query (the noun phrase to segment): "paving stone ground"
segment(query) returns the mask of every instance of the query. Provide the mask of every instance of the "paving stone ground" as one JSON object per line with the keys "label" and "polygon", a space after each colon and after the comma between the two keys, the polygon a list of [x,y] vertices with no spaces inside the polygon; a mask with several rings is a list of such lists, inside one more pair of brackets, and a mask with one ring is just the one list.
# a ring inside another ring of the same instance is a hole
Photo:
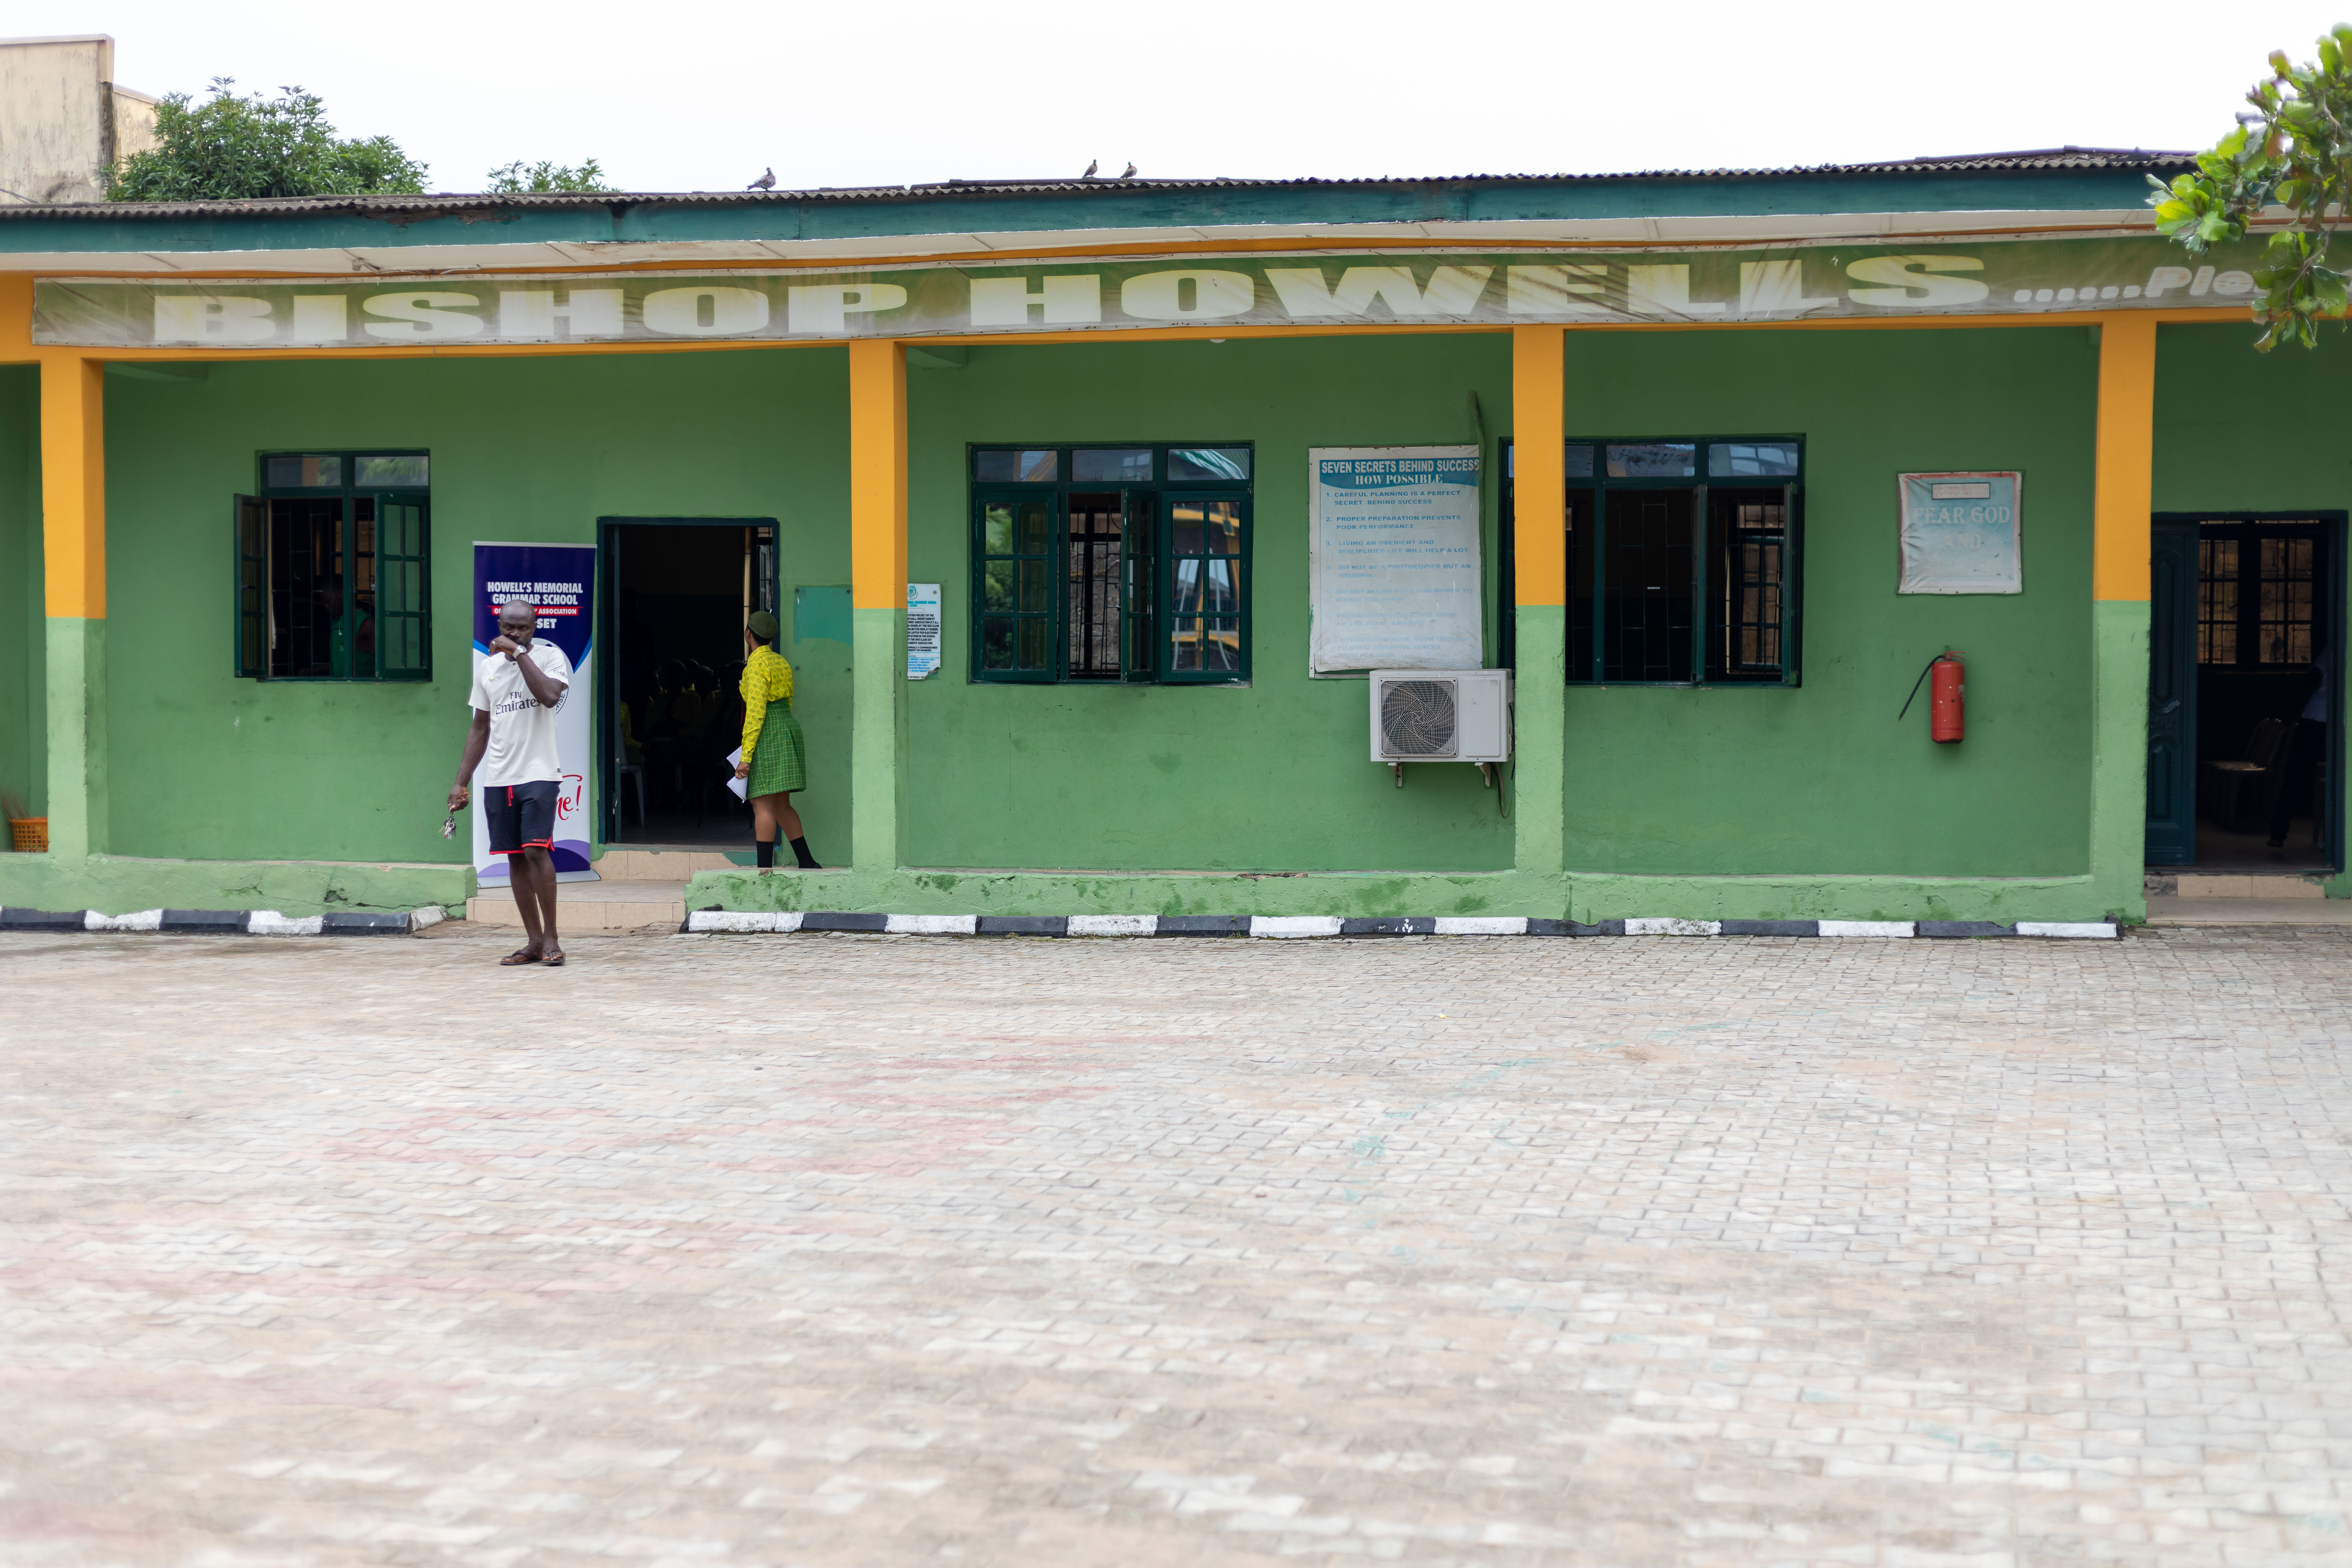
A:
{"label": "paving stone ground", "polygon": [[2176,931],[2115,942],[1431,940],[1322,942],[680,937],[572,938],[564,971],[495,969],[509,941],[0,937],[0,1555],[7,1568],[735,1568],[826,1564],[1864,1564],[2352,1563],[2352,932]]}

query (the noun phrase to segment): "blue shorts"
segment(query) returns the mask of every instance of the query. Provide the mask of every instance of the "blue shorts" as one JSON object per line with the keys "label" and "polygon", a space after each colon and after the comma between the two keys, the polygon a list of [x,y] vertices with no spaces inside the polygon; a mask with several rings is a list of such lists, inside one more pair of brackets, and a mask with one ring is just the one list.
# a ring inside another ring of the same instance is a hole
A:
{"label": "blue shorts", "polygon": [[490,853],[514,855],[532,847],[551,848],[559,785],[554,780],[482,787],[482,805],[486,815]]}

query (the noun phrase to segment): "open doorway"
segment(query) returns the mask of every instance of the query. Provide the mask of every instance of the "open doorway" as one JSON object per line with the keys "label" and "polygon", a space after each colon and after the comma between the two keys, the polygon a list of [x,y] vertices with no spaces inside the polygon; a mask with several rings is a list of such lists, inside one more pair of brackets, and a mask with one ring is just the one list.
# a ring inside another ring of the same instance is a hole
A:
{"label": "open doorway", "polygon": [[2332,871],[2342,865],[2342,699],[2345,519],[2340,514],[2165,516],[2155,519],[2152,592],[2148,864],[2238,873]]}
{"label": "open doorway", "polygon": [[606,843],[664,847],[748,847],[752,834],[749,808],[728,788],[728,757],[740,743],[743,712],[740,693],[743,626],[751,610],[775,608],[777,572],[774,520],[607,518],[599,521],[604,572],[603,689],[607,694],[601,746]]}

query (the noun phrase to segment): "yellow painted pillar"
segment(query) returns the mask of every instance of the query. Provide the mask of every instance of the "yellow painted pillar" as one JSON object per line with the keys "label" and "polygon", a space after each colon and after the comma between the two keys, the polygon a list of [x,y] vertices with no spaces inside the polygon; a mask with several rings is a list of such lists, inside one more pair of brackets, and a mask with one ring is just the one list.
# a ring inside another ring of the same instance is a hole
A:
{"label": "yellow painted pillar", "polygon": [[103,362],[78,354],[47,350],[39,354],[43,539],[46,605],[47,809],[50,852],[65,859],[104,852],[107,847],[108,801],[105,643],[106,583]]}
{"label": "yellow painted pillar", "polygon": [[2117,313],[2101,325],[2095,457],[2092,784],[2089,868],[2100,911],[2144,916],[2150,611],[2153,434],[2158,325],[2146,316]]}
{"label": "yellow painted pillar", "polygon": [[1548,915],[1565,913],[1565,665],[1566,526],[1564,459],[1565,331],[1558,326],[1519,326],[1512,331],[1516,649],[1513,784],[1516,868],[1523,874],[1549,879],[1559,885],[1556,910],[1548,891],[1535,891]]}
{"label": "yellow painted pillar", "polygon": [[906,706],[903,659],[907,570],[908,437],[904,348],[895,341],[856,340],[849,343],[854,671],[851,862],[857,871],[892,872],[903,862],[906,805]]}

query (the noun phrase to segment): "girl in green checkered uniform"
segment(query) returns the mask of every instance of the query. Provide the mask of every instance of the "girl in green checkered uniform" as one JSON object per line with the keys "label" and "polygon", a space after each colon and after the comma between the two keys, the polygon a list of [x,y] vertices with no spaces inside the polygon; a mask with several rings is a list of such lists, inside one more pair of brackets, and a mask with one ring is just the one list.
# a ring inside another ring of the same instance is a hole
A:
{"label": "girl in green checkered uniform", "polygon": [[741,754],[735,776],[747,781],[747,795],[753,812],[757,866],[764,871],[772,868],[777,834],[781,826],[802,868],[818,868],[804,840],[803,824],[789,796],[805,787],[804,735],[790,707],[793,686],[792,666],[772,648],[780,628],[774,614],[762,610],[751,613],[744,632],[747,658],[740,688],[745,709]]}

